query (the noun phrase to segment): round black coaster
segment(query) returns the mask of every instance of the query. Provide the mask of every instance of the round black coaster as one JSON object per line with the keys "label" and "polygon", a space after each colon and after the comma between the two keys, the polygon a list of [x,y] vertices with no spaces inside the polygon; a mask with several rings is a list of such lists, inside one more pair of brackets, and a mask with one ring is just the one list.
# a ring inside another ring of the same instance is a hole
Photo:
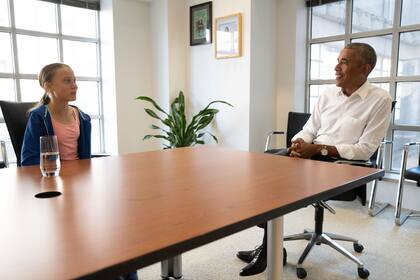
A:
{"label": "round black coaster", "polygon": [[50,198],[59,196],[63,193],[56,191],[46,191],[48,192],[43,192],[36,194],[35,195],[36,198],[42,198],[40,199],[46,198]]}

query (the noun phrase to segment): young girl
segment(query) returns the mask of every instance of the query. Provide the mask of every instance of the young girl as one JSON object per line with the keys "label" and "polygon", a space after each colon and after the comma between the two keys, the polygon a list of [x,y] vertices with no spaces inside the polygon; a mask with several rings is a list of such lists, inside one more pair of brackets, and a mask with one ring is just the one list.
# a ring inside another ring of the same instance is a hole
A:
{"label": "young girl", "polygon": [[67,65],[60,63],[54,63],[45,66],[41,71],[39,75],[39,84],[46,91],[38,105],[30,112],[22,147],[21,162],[22,166],[39,164],[40,156],[40,136],[49,135],[57,135],[60,156],[61,160],[67,160],[86,159],[91,157],[91,128],[90,117],[75,106],[69,106],[69,102],[76,100],[77,88],[76,80],[72,69]]}
{"label": "young girl", "polygon": [[[68,65],[60,63],[55,63],[44,66],[39,75],[39,84],[46,91],[38,105],[30,112],[28,121],[24,136],[21,159],[22,166],[39,164],[40,160],[40,136],[49,135],[57,135],[60,157],[61,160],[68,160],[87,159],[91,157],[91,125],[89,116],[76,107],[68,104],[70,102],[76,100],[77,88],[76,80],[73,71]],[[131,280],[138,280],[137,273],[138,272],[134,271],[116,279]]]}

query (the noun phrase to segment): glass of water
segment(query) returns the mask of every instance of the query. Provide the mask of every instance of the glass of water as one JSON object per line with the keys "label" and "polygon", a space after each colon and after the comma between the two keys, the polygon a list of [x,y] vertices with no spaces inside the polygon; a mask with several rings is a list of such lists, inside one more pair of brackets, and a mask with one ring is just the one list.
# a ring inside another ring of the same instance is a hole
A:
{"label": "glass of water", "polygon": [[46,177],[58,176],[61,167],[60,160],[57,138],[54,134],[49,136],[40,136],[40,167],[42,175]]}

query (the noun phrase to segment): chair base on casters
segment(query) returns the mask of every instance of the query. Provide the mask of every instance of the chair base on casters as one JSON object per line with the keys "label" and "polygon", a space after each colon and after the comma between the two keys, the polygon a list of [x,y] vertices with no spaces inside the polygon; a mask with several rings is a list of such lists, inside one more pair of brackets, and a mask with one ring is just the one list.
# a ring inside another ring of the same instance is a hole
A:
{"label": "chair base on casters", "polygon": [[358,274],[360,278],[365,279],[369,276],[369,271],[365,268],[363,264],[359,259],[354,256],[334,240],[353,242],[353,247],[356,252],[362,252],[364,248],[358,241],[358,240],[348,237],[331,233],[327,233],[322,231],[322,227],[323,217],[324,208],[318,203],[314,204],[315,210],[315,231],[311,231],[305,230],[304,233],[292,235],[284,237],[284,241],[308,240],[309,242],[303,252],[298,261],[297,266],[296,273],[298,278],[302,279],[307,276],[307,272],[302,266],[304,261],[315,244],[318,245],[325,244],[331,247],[349,259],[357,264],[358,268]]}

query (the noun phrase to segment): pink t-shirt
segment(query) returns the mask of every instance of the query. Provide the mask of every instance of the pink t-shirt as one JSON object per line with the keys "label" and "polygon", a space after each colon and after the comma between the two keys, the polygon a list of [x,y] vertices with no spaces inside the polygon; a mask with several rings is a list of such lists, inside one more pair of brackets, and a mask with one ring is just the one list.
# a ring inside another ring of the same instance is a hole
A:
{"label": "pink t-shirt", "polygon": [[53,118],[51,118],[54,132],[57,137],[59,149],[60,157],[61,160],[78,160],[78,139],[80,135],[79,123],[79,119],[76,113],[76,120],[69,124],[65,124],[61,123]]}

